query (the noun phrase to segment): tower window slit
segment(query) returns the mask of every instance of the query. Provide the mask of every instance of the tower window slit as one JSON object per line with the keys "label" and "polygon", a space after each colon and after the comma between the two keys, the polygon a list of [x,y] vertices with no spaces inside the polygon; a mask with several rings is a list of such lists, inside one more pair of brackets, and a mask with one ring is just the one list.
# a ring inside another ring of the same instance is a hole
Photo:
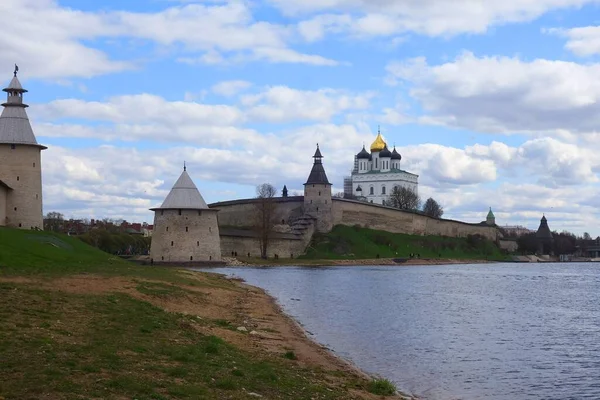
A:
{"label": "tower window slit", "polygon": [[197,246],[199,246],[199,241],[197,241]]}
{"label": "tower window slit", "polygon": [[186,232],[188,232],[188,227],[185,228]]}
{"label": "tower window slit", "polygon": [[171,246],[174,246],[174,241],[171,241]]}

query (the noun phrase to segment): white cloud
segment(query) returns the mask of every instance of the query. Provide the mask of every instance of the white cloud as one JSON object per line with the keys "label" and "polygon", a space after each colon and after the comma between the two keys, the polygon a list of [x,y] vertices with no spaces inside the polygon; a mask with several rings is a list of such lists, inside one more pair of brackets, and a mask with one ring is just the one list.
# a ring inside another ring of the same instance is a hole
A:
{"label": "white cloud", "polygon": [[263,120],[271,122],[278,122],[295,120],[314,121],[327,121],[337,114],[347,110],[366,109],[370,106],[369,101],[373,94],[368,93],[364,94],[351,94],[344,91],[332,89],[322,89],[314,91],[305,91],[294,89],[284,86],[274,86],[259,94],[242,96],[242,104],[248,107],[248,118]]}
{"label": "white cloud", "polygon": [[226,97],[230,97],[238,94],[239,93],[252,86],[252,83],[247,81],[241,80],[232,80],[230,81],[223,81],[213,85],[211,89],[213,93]]}
{"label": "white cloud", "polygon": [[600,64],[583,65],[571,62],[539,59],[527,62],[515,57],[479,57],[467,52],[451,62],[433,66],[429,65],[422,58],[400,62],[392,62],[387,67],[389,83],[401,82],[411,86],[411,95],[421,102],[426,114],[421,121],[488,132],[513,133],[518,132],[533,132],[554,133],[563,135],[567,132],[576,133],[594,133],[600,125]]}
{"label": "white cloud", "polygon": [[587,26],[585,27],[580,27],[568,29],[550,29],[545,31],[548,33],[556,34],[568,38],[565,48],[577,55],[582,56],[588,56],[598,54],[600,54],[600,26]]}
{"label": "white cloud", "polygon": [[109,11],[89,12],[63,7],[54,0],[2,0],[0,4],[0,13],[3,17],[2,30],[4,34],[0,36],[0,68],[9,70],[15,62],[21,65],[29,77],[39,77],[53,79],[67,77],[91,77],[139,67],[140,60],[113,60],[109,55],[111,47],[116,43],[127,46],[123,39],[131,39],[169,48],[178,53],[176,58],[183,62],[211,64],[257,60],[280,63],[302,63],[314,65],[337,65],[334,61],[318,55],[302,54],[288,47],[297,34],[295,27],[254,20],[250,6],[243,2],[213,2],[206,4],[191,4],[175,5],[156,12]]}
{"label": "white cloud", "polygon": [[[360,148],[359,143],[372,141],[375,134],[358,130],[350,125],[322,124],[279,132],[262,145],[251,143],[227,149],[212,149],[204,147],[177,146],[158,149],[136,149],[132,147],[99,146],[95,148],[69,149],[53,146],[43,153],[45,210],[58,210],[68,215],[100,217],[106,216],[151,221],[152,215],[147,209],[160,203],[181,171],[182,160],[186,160],[190,173],[204,194],[210,193],[209,201],[232,199],[230,192],[207,191],[210,181],[249,187],[247,196],[252,196],[254,185],[264,182],[270,182],[281,188],[285,183],[291,190],[300,190],[310,170],[315,143],[320,142],[326,171],[331,182],[341,188],[342,177],[351,169],[353,156]],[[589,226],[596,220],[583,216],[595,213],[599,191],[592,171],[600,166],[592,150],[587,151],[552,139],[534,139],[514,148],[495,141],[489,145],[468,146],[463,149],[432,144],[398,147],[403,157],[402,168],[420,174],[421,196],[433,197],[445,207],[447,217],[476,222],[483,220],[488,206],[493,207],[500,224],[524,224],[535,228],[543,212],[552,217],[552,229],[594,230]],[[509,170],[519,171],[511,180]]]}
{"label": "white cloud", "polygon": [[414,32],[431,36],[452,35],[463,33],[482,33],[492,26],[529,21],[533,20],[551,10],[577,7],[596,2],[595,0],[514,0],[498,1],[476,0],[405,0],[401,1],[393,0],[307,0],[303,1],[283,0],[269,0],[276,6],[289,15],[322,13],[302,23],[298,29],[307,40],[315,40],[323,37],[325,33],[347,32],[353,35],[366,36],[387,36],[405,32]]}

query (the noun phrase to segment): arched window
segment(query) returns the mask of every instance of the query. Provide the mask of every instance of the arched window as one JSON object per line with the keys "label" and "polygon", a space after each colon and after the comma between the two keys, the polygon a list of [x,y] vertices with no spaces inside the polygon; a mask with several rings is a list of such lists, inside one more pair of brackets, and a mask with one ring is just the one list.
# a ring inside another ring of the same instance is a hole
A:
{"label": "arched window", "polygon": [[382,186],[381,193],[383,195],[387,194],[386,193],[386,187],[384,186]]}
{"label": "arched window", "polygon": [[374,195],[374,188],[372,185],[370,188],[370,195]]}

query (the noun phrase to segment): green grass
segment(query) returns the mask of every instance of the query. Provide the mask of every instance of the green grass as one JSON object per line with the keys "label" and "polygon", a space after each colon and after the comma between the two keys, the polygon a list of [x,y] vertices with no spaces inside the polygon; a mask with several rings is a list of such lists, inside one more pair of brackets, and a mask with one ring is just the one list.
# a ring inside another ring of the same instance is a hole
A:
{"label": "green grass", "polygon": [[[250,391],[274,399],[315,399],[328,400],[353,398],[348,389],[366,388],[366,383],[348,375],[344,385],[331,385],[328,374],[292,363],[277,354],[249,352],[225,342],[222,338],[203,334],[206,326],[233,329],[232,322],[222,319],[199,318],[195,316],[168,312],[154,305],[169,301],[177,302],[183,300],[200,305],[209,297],[190,288],[217,288],[244,292],[233,283],[215,274],[202,274],[202,280],[193,279],[186,273],[173,269],[135,265],[104,253],[71,237],[49,233],[0,228],[0,278],[26,277],[32,279],[31,283],[0,282],[0,399],[35,399],[41,396],[56,399],[99,398],[174,399],[247,399]],[[126,288],[144,295],[150,301],[142,301],[124,293],[84,294],[69,293],[53,289],[52,279],[85,274],[110,277],[129,277],[131,284]],[[34,283],[41,278],[41,285]]]}
{"label": "green grass", "polygon": [[409,258],[410,254],[419,254],[421,258],[434,258],[506,260],[506,256],[493,242],[476,237],[466,238],[456,238],[436,236],[423,236],[393,233],[365,228],[337,225],[329,234],[316,234],[302,259],[370,259],[378,257],[387,258]]}
{"label": "green grass", "polygon": [[201,335],[193,326],[194,320],[187,316],[166,312],[146,302],[136,300],[124,294],[104,295],[80,295],[34,289],[25,285],[0,283],[0,359],[0,396],[23,399],[35,398],[41,394],[53,394],[52,398],[130,398],[145,399],[168,398],[246,398],[242,389],[259,393],[267,398],[330,399],[345,398],[345,391],[329,391],[323,384],[311,382],[312,372],[301,368],[291,369],[276,359],[257,359],[216,337]]}
{"label": "green grass", "polygon": [[[145,279],[165,281],[173,283],[195,286],[199,283],[195,280],[186,278],[184,274],[165,268],[153,268],[137,265],[88,245],[75,237],[50,232],[22,230],[0,227],[0,276],[39,276],[51,278],[68,275],[81,274],[92,274],[112,276],[141,277]],[[215,279],[213,284],[217,286],[222,284],[222,280]]]}
{"label": "green grass", "polygon": [[397,390],[395,385],[391,381],[387,379],[374,379],[368,384],[367,389],[368,391],[374,394],[384,396],[390,396],[395,394]]}

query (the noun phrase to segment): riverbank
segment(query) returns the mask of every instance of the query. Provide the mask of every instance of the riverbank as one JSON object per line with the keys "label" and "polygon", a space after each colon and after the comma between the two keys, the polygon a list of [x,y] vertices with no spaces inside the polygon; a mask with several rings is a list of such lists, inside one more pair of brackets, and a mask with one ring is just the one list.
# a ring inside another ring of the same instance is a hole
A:
{"label": "riverbank", "polygon": [[[7,398],[26,398],[43,394],[56,399],[76,397],[83,394],[99,398],[129,397],[155,399],[186,398],[242,399],[251,398],[314,399],[377,399],[381,397],[368,392],[371,378],[309,339],[298,324],[283,313],[275,301],[261,289],[220,275],[200,272],[146,267],[134,275],[81,274],[54,276],[0,275],[0,303],[2,326],[0,337],[0,356],[9,362],[0,366],[0,371],[5,379],[0,384],[0,396]],[[407,396],[398,395],[386,397],[392,399],[411,399]]]}
{"label": "riverbank", "polygon": [[295,259],[266,259],[241,257],[237,258],[233,257],[222,257],[225,264],[230,267],[243,266],[302,266],[309,267],[332,266],[350,266],[373,265],[401,266],[424,265],[422,266],[433,265],[466,264],[473,264],[496,263],[501,261],[478,259],[453,259],[413,258],[406,259],[388,258],[358,259],[323,259],[319,260]]}

